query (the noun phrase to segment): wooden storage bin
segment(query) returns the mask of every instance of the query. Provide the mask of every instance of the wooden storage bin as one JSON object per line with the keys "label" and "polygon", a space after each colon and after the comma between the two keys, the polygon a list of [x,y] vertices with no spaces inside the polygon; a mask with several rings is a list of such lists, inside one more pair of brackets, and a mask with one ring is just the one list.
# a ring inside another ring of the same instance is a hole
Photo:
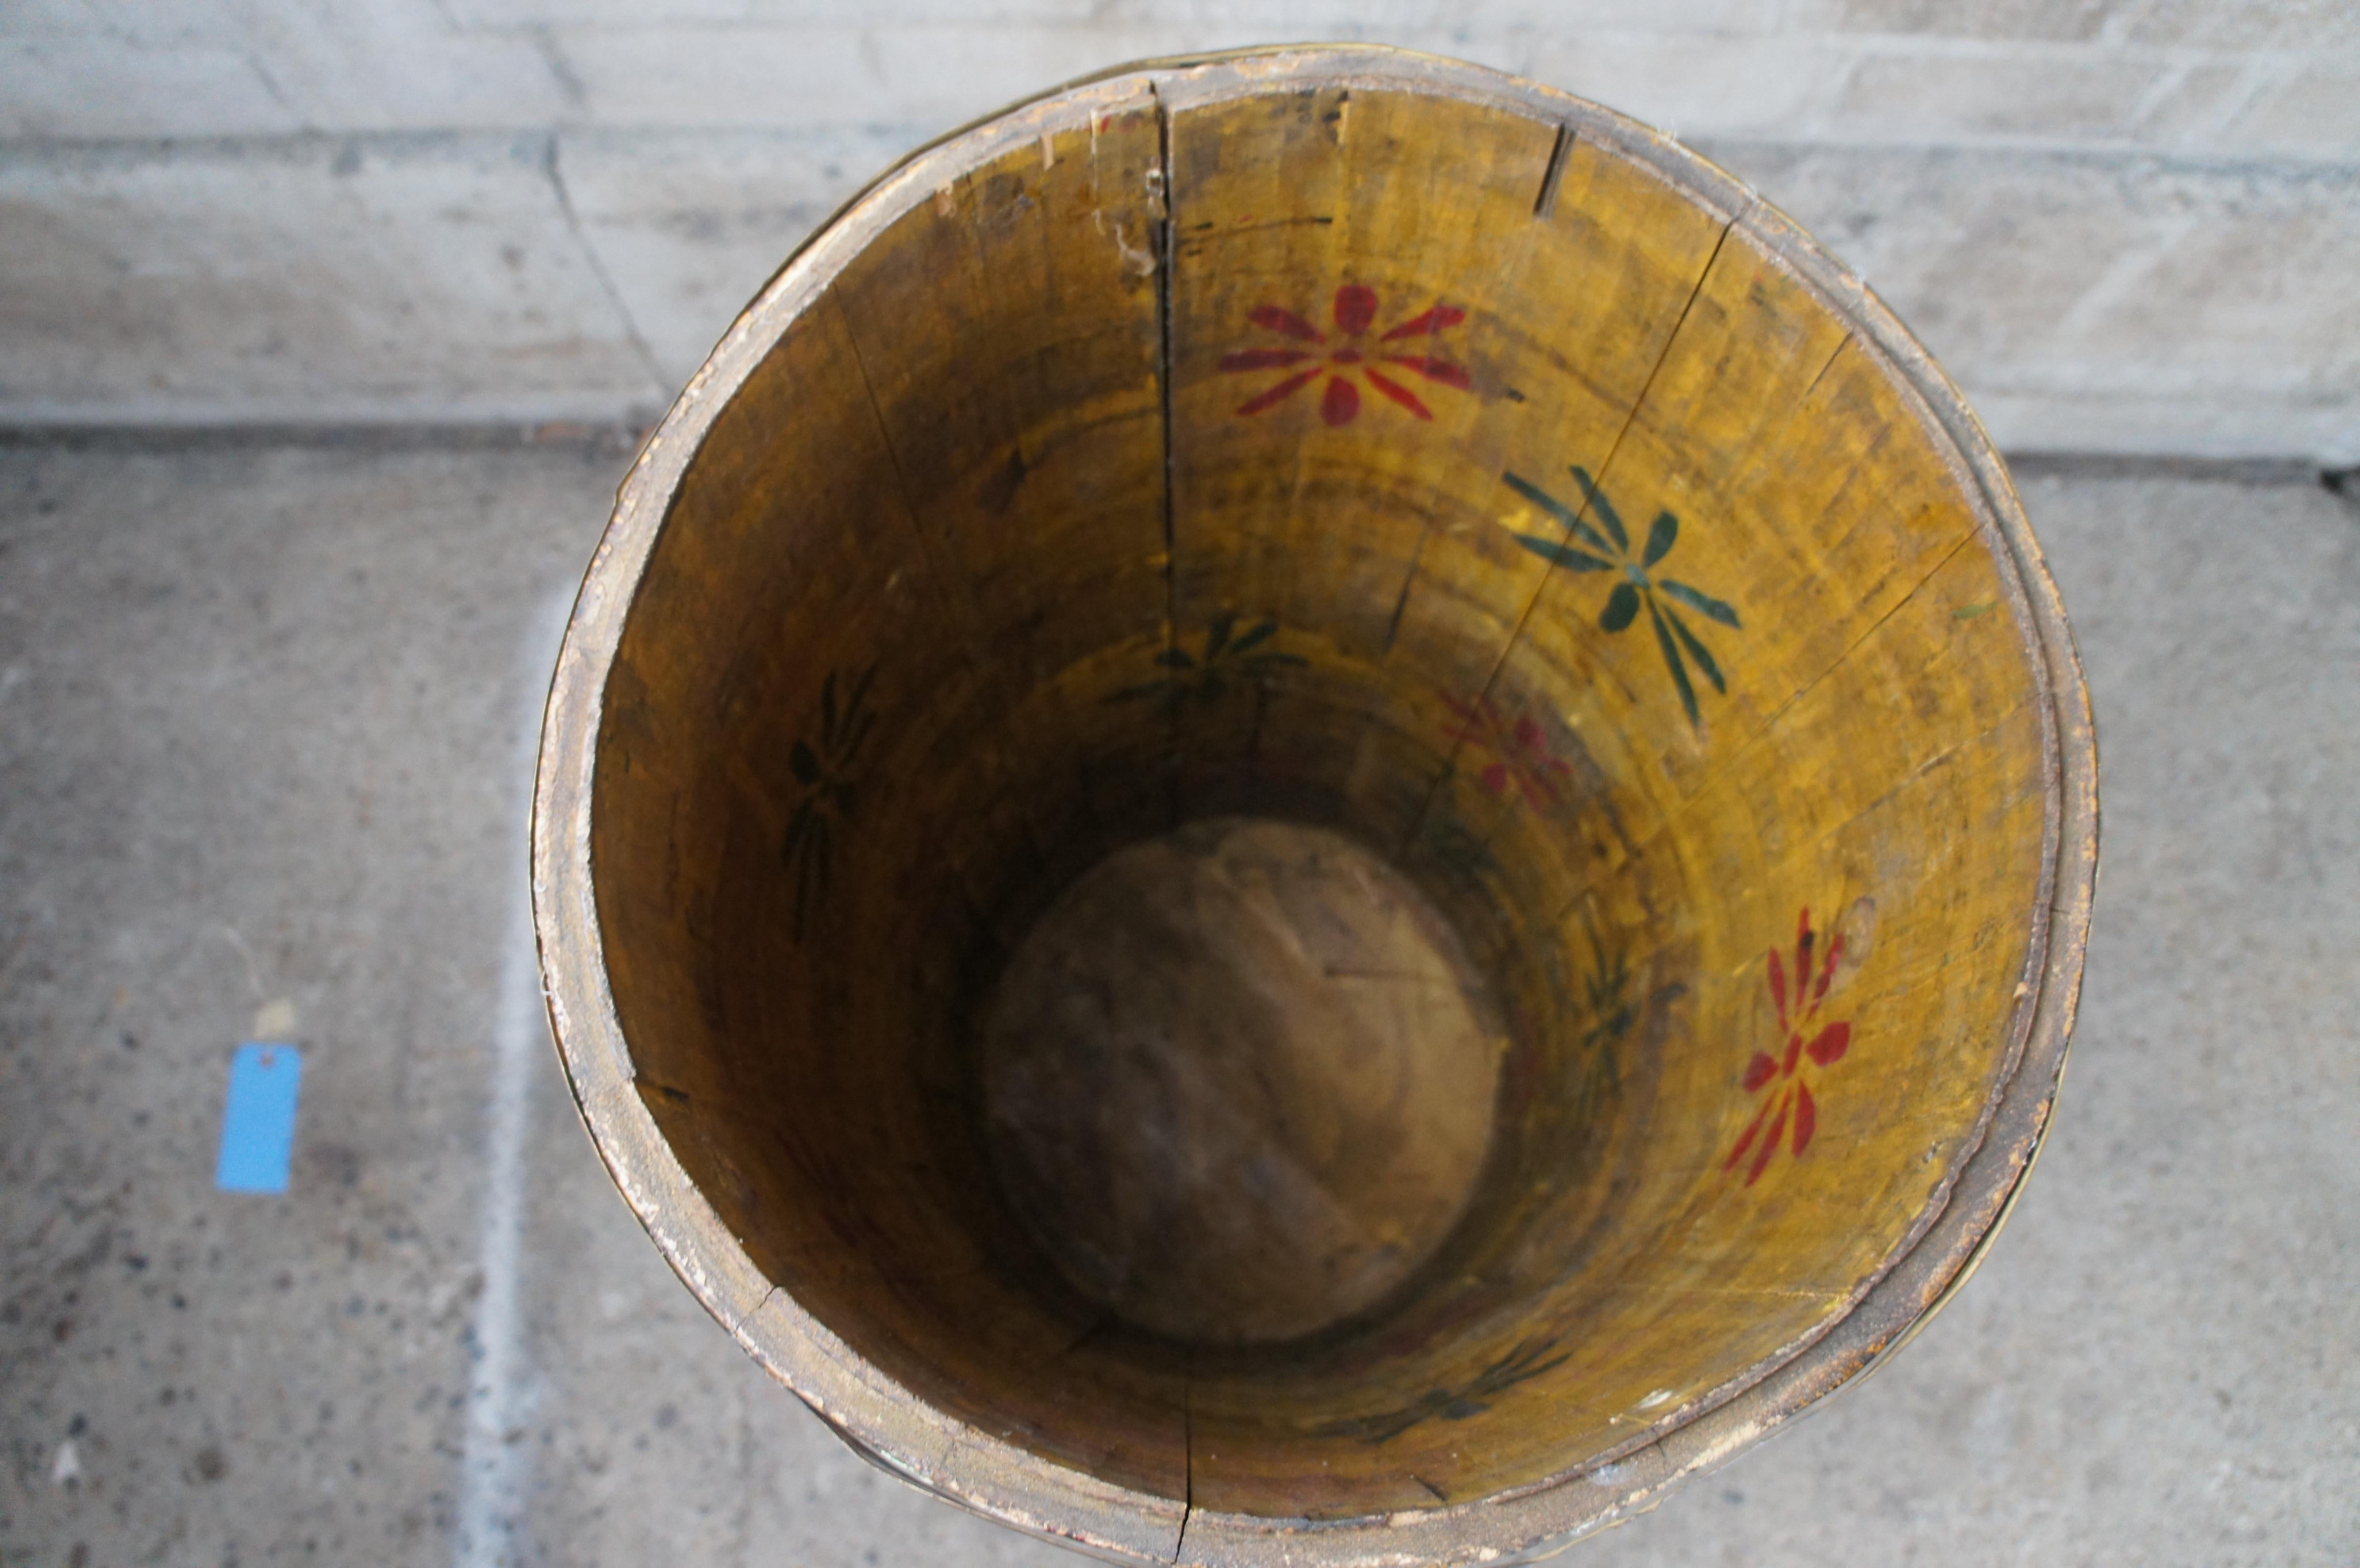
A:
{"label": "wooden storage bin", "polygon": [[[548,990],[567,1072],[602,1156],[650,1234],[715,1315],[865,1454],[989,1518],[1144,1563],[1495,1563],[1542,1552],[1725,1458],[1899,1344],[1972,1267],[2031,1164],[2050,1109],[2072,1017],[2094,871],[2094,756],[2084,690],[2052,583],[1997,456],[1954,387],[1851,275],[1739,181],[1598,105],[1470,66],[1367,47],[1262,51],[1129,68],[1022,105],[915,154],[807,244],[738,321],[648,443],[573,615],[549,711],[536,805],[533,882]],[[1201,1104],[1088,1075],[1129,1058],[1024,1057],[1028,1007],[1100,959],[1183,1033],[1256,920],[1327,1021],[1267,1035],[1205,1023],[1191,1072],[1229,1074]],[[1299,1233],[1230,1152],[1175,1165],[1235,1094],[1327,1216]],[[1063,921],[1046,992],[1012,1003],[1016,1063],[992,1057],[985,1020],[1043,923]],[[1182,884],[1214,889],[1160,969],[1155,939],[1092,956]],[[1407,947],[1406,969],[1338,978],[1306,935]]]}

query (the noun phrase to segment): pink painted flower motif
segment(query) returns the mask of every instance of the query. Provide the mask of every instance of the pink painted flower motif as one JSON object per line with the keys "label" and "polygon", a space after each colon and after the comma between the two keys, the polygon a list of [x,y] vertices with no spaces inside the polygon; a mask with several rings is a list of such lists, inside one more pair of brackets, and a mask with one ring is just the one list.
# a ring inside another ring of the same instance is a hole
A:
{"label": "pink painted flower motif", "polygon": [[1535,811],[1550,811],[1563,802],[1562,788],[1573,774],[1569,763],[1555,755],[1541,726],[1527,714],[1507,722],[1487,692],[1462,701],[1444,691],[1441,698],[1461,723],[1448,738],[1480,749],[1494,757],[1477,776],[1485,789],[1495,796],[1504,796],[1512,787]]}
{"label": "pink painted flower motif", "polygon": [[1749,1062],[1742,1081],[1748,1094],[1772,1089],[1731,1152],[1722,1169],[1732,1171],[1753,1151],[1744,1184],[1756,1182],[1774,1158],[1791,1126],[1793,1155],[1800,1157],[1811,1143],[1816,1130],[1817,1105],[1808,1084],[1806,1062],[1825,1072],[1847,1054],[1852,1027],[1849,1021],[1835,1021],[1811,1030],[1844,950],[1844,935],[1839,930],[1828,942],[1814,976],[1813,954],[1818,937],[1806,907],[1801,911],[1795,953],[1792,994],[1780,952],[1774,946],[1768,953],[1768,982],[1785,1046],[1778,1056],[1757,1051]]}
{"label": "pink painted flower motif", "polygon": [[[1251,321],[1304,346],[1251,348],[1223,356],[1218,368],[1232,373],[1283,369],[1291,373],[1238,407],[1240,415],[1255,415],[1275,407],[1324,376],[1328,378],[1320,401],[1321,419],[1331,427],[1348,424],[1358,415],[1361,400],[1355,376],[1364,378],[1371,387],[1421,419],[1432,419],[1432,411],[1416,393],[1383,367],[1388,365],[1463,391],[1471,387],[1471,376],[1462,365],[1434,355],[1404,352],[1412,340],[1429,336],[1466,320],[1465,310],[1441,303],[1383,332],[1371,345],[1366,340],[1379,310],[1377,290],[1363,284],[1344,284],[1336,290],[1331,315],[1339,343],[1295,311],[1265,303],[1248,313]],[[1403,344],[1404,349],[1387,351],[1387,344]]]}

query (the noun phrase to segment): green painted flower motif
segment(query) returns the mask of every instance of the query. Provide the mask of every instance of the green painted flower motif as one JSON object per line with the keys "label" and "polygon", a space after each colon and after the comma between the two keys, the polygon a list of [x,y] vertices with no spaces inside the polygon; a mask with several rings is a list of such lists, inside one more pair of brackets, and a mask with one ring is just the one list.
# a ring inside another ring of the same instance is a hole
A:
{"label": "green painted flower motif", "polygon": [[1306,659],[1264,647],[1279,630],[1275,617],[1266,617],[1240,635],[1234,635],[1237,616],[1226,614],[1216,618],[1207,630],[1202,657],[1194,656],[1175,646],[1157,655],[1157,663],[1174,673],[1116,691],[1106,700],[1111,703],[1152,700],[1164,715],[1177,718],[1192,701],[1206,705],[1219,702],[1231,690],[1233,681],[1259,681],[1279,668],[1304,666]]}
{"label": "green painted flower motif", "polygon": [[1586,522],[1584,516],[1512,472],[1502,475],[1507,485],[1566,526],[1569,542],[1521,533],[1512,535],[1525,550],[1576,572],[1619,572],[1622,578],[1610,592],[1598,624],[1610,634],[1630,627],[1644,606],[1650,618],[1664,659],[1692,725],[1700,725],[1700,712],[1687,665],[1691,659],[1718,693],[1726,694],[1726,682],[1718,661],[1680,615],[1679,605],[1735,630],[1743,628],[1733,606],[1685,583],[1655,574],[1655,570],[1677,543],[1680,520],[1668,510],[1658,511],[1642,550],[1633,557],[1629,535],[1617,511],[1584,469],[1576,464],[1570,471],[1604,532]]}
{"label": "green painted flower motif", "polygon": [[791,816],[781,854],[794,878],[793,939],[802,942],[813,909],[828,893],[836,839],[856,815],[857,795],[851,774],[874,721],[864,702],[877,667],[873,664],[853,680],[848,696],[839,702],[838,680],[843,671],[831,671],[823,681],[820,732],[815,745],[799,738],[790,755],[790,765],[803,791]]}

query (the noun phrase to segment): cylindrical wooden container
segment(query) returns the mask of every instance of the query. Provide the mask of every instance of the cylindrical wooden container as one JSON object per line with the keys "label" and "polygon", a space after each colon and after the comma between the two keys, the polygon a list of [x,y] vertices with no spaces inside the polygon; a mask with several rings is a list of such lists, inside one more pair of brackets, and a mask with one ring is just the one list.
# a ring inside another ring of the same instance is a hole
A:
{"label": "cylindrical wooden container", "polygon": [[1875,298],[1740,181],[1625,118],[1491,71],[1373,48],[1277,49],[1130,68],[1022,105],[912,156],[835,218],[766,287],[690,385],[631,471],[572,619],[547,715],[534,821],[534,898],[553,1022],[578,1102],[614,1178],[680,1275],[748,1350],[872,1460],[981,1514],[1127,1562],[1259,1564],[1496,1563],[1545,1552],[1644,1506],[1874,1366],[1958,1288],[2019,1190],[2053,1104],[2081,966],[2095,857],[2094,753],[2084,690],[2059,601],[2000,461],[1954,387]]}

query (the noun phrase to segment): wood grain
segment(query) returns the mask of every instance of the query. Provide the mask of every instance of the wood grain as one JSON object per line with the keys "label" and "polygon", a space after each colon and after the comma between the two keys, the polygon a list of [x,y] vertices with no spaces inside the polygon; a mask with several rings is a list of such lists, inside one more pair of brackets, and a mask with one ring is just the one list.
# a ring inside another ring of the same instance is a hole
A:
{"label": "wood grain", "polygon": [[[1953,387],[1862,285],[1728,175],[1598,106],[1474,68],[1379,49],[1271,49],[1127,69],[1019,107],[916,154],[829,224],[748,310],[640,457],[585,586],[552,697],[535,814],[535,899],[560,1045],[602,1155],[674,1266],[748,1348],[880,1464],[991,1517],[1124,1561],[1236,1563],[1505,1561],[1601,1528],[1810,1404],[1913,1333],[1987,1247],[2047,1127],[2076,996],[2095,856],[2094,751],[2070,636],[2005,472]],[[1339,983],[1334,966],[1417,977],[1406,991]]]}

